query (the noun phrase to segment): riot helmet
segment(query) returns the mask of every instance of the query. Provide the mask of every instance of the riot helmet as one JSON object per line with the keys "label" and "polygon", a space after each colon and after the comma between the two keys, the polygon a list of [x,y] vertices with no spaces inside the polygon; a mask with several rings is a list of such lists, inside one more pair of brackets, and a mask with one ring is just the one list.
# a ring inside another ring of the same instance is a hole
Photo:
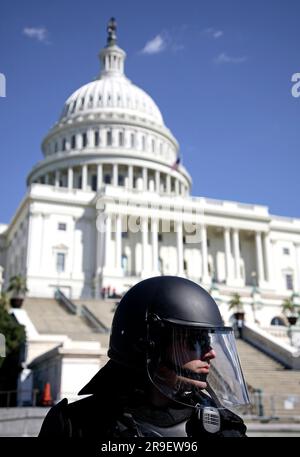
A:
{"label": "riot helmet", "polygon": [[214,399],[218,407],[234,408],[250,403],[236,347],[233,329],[225,326],[216,303],[207,291],[197,284],[184,278],[172,276],[160,276],[143,280],[131,288],[122,298],[116,310],[112,325],[108,355],[112,360],[133,370],[146,374],[150,382],[164,395],[174,401],[193,406],[198,394],[205,392]]}

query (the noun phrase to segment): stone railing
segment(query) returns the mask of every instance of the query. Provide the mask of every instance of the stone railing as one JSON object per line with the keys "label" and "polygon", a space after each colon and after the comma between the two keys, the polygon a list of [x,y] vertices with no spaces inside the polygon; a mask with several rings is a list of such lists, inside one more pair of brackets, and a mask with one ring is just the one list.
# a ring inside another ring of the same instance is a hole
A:
{"label": "stone railing", "polygon": [[278,338],[274,336],[262,329],[256,325],[248,323],[244,325],[243,332],[243,339],[281,363],[288,368],[299,370],[300,368],[300,349],[292,346],[282,341]]}

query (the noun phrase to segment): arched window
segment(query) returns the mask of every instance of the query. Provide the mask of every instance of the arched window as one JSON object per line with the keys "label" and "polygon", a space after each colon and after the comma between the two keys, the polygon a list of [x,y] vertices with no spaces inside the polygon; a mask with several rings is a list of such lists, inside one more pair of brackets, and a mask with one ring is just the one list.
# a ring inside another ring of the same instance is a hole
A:
{"label": "arched window", "polygon": [[130,138],[130,144],[131,148],[134,148],[135,146],[135,134],[133,133],[131,133]]}
{"label": "arched window", "polygon": [[127,255],[123,254],[122,255],[121,262],[121,266],[124,273],[128,273],[128,259]]}
{"label": "arched window", "polygon": [[271,325],[274,326],[286,326],[286,324],[283,318],[279,316],[274,317],[271,321]]}
{"label": "arched window", "polygon": [[87,134],[85,131],[82,135],[82,146],[84,149],[87,145]]}
{"label": "arched window", "polygon": [[124,146],[124,134],[123,132],[119,132],[119,146]]}
{"label": "arched window", "polygon": [[145,151],[146,147],[146,143],[145,136],[142,136],[142,150]]}
{"label": "arched window", "polygon": [[107,133],[107,146],[111,146],[112,144],[112,134],[111,130],[108,130]]}
{"label": "arched window", "polygon": [[71,149],[75,149],[76,147],[76,136],[74,135],[72,135],[71,140]]}
{"label": "arched window", "polygon": [[152,139],[152,151],[154,154],[155,150],[155,141],[156,140]]}
{"label": "arched window", "polygon": [[99,135],[99,131],[95,131],[94,134],[94,142],[95,146],[98,146],[99,144],[99,138],[100,140]]}

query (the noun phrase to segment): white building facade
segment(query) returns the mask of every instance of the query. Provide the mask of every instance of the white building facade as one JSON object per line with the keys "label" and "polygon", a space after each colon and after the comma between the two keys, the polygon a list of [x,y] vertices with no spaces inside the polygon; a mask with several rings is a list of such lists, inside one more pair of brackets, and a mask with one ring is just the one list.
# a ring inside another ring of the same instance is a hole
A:
{"label": "white building facade", "polygon": [[10,224],[0,226],[0,264],[3,268],[3,287],[7,287],[10,276],[20,274],[26,277],[30,296],[51,298],[58,287],[70,298],[99,298],[104,288],[121,294],[143,278],[159,274],[184,276],[202,285],[214,294],[226,319],[230,317],[227,304],[233,292],[240,294],[253,319],[267,325],[280,314],[282,301],[300,290],[300,220],[270,215],[267,207],[190,196],[192,178],[182,164],[175,163],[179,155],[179,144],[165,124],[158,107],[146,93],[128,80],[124,73],[125,52],[116,45],[115,30],[110,29],[106,46],[100,53],[102,71],[98,79],[81,87],[66,100],[61,117],[42,142],[43,159],[29,172],[27,192]]}

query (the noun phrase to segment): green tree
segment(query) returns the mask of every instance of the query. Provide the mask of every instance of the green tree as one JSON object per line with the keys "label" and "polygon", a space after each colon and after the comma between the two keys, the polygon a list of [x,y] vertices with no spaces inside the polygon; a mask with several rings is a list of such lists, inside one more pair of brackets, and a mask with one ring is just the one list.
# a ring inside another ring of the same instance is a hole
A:
{"label": "green tree", "polygon": [[[19,324],[16,320],[14,316],[7,311],[8,307],[7,294],[2,294],[0,301],[0,334],[4,335],[5,349],[5,357],[0,357],[0,391],[16,391],[19,374],[22,369],[22,362],[24,358],[24,354],[26,335],[24,326]],[[3,394],[0,397],[0,406],[16,406],[16,395],[11,395],[8,397]]]}
{"label": "green tree", "polygon": [[[2,293],[0,300],[0,333],[4,336],[5,340],[6,350],[6,357],[15,352],[19,350],[23,343],[25,343],[26,336],[24,326],[19,324],[16,320],[13,315],[9,314],[7,310],[8,304],[6,293]],[[5,358],[0,357],[0,369],[4,362]]]}
{"label": "green tree", "polygon": [[28,291],[26,282],[26,278],[20,275],[17,275],[10,278],[8,287],[7,292],[11,292],[12,296],[15,297],[24,297],[25,295]]}
{"label": "green tree", "polygon": [[229,302],[229,310],[232,310],[237,313],[240,313],[244,311],[244,307],[242,301],[241,302],[241,297],[238,293],[234,293],[232,296],[231,300]]}
{"label": "green tree", "polygon": [[284,300],[284,301],[282,304],[282,311],[285,316],[297,316],[300,312],[300,307],[294,301],[294,297],[292,294],[292,296]]}

